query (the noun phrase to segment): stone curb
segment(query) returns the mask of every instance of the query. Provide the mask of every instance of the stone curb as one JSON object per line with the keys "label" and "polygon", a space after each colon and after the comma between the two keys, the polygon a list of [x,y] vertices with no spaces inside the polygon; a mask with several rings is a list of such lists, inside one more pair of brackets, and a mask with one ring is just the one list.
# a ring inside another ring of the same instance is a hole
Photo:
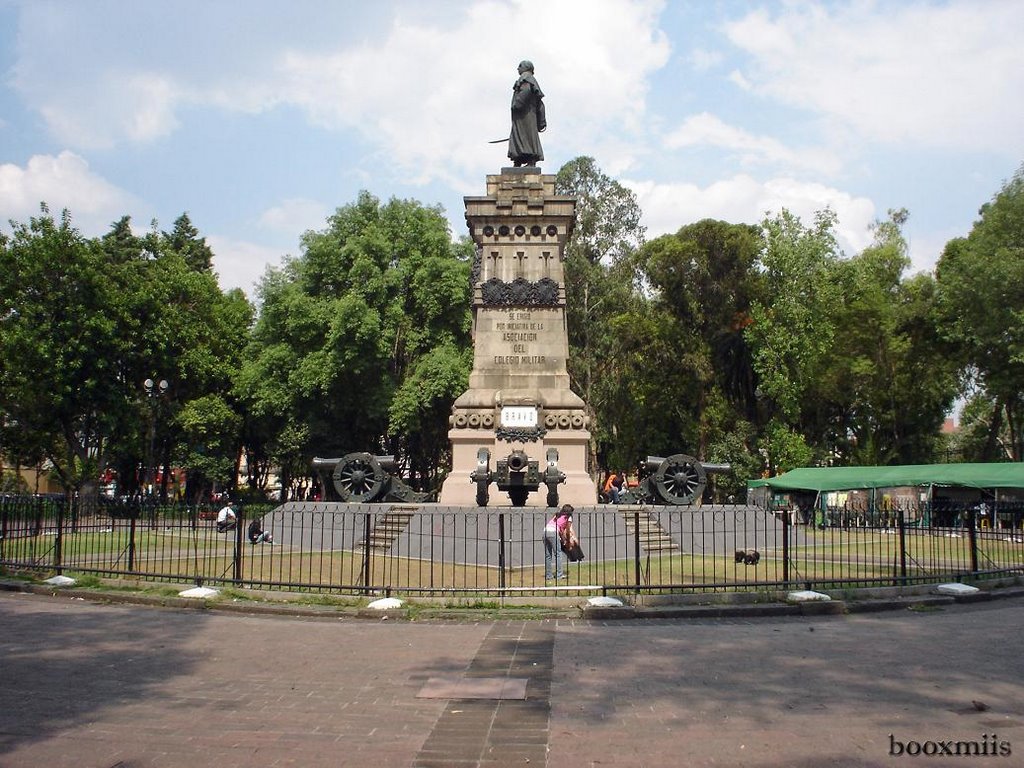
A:
{"label": "stone curb", "polygon": [[[750,618],[792,616],[819,616],[943,607],[958,604],[969,604],[1001,599],[1024,598],[1024,587],[1005,587],[959,596],[928,594],[895,596],[857,600],[839,600],[786,603],[781,602],[709,605],[671,605],[638,607],[627,605],[616,607],[577,605],[560,608],[544,607],[531,610],[514,610],[514,618],[521,619],[581,618],[598,621],[666,619]],[[502,608],[470,608],[457,610],[427,606],[382,610],[363,607],[306,605],[286,602],[188,598],[65,587],[0,579],[0,590],[79,599],[100,603],[125,604],[179,609],[220,611],[230,613],[329,619],[396,620],[426,620],[473,621],[511,618]]]}

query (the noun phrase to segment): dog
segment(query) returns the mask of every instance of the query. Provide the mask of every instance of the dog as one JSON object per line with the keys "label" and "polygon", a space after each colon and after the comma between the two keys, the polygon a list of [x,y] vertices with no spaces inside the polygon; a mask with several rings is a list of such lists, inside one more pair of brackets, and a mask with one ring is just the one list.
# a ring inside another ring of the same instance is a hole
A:
{"label": "dog", "polygon": [[735,562],[750,565],[754,565],[758,563],[761,556],[759,551],[752,549],[748,549],[744,550],[735,550]]}

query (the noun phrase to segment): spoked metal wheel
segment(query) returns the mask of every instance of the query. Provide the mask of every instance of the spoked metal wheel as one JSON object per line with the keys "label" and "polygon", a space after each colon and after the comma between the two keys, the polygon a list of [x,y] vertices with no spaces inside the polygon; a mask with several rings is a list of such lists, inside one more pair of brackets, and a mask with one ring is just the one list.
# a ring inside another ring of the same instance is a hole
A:
{"label": "spoked metal wheel", "polygon": [[388,476],[374,456],[368,453],[352,453],[343,457],[336,466],[332,474],[332,480],[335,488],[342,500],[348,502],[363,502],[376,500]]}
{"label": "spoked metal wheel", "polygon": [[700,500],[706,483],[706,473],[701,463],[695,458],[682,454],[677,454],[666,459],[655,472],[654,481],[658,494],[667,504],[684,505]]}

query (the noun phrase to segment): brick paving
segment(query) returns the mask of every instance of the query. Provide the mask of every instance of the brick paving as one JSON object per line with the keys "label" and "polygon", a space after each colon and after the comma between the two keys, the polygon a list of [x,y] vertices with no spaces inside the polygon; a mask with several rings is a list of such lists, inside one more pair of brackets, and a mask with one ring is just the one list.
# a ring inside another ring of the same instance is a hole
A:
{"label": "brick paving", "polygon": [[554,628],[553,622],[513,622],[494,625],[466,672],[466,677],[492,678],[501,675],[528,680],[525,700],[452,700],[428,737],[412,765],[416,768],[436,768],[470,766],[545,766],[548,740]]}
{"label": "brick paving", "polygon": [[[929,610],[813,617],[695,618],[603,622],[569,619],[534,621],[427,622],[223,614],[219,612],[97,604],[67,598],[0,592],[0,767],[79,766],[86,768],[202,768],[206,766],[619,766],[874,766],[1019,765],[1024,755],[1024,604],[1017,599]],[[528,678],[526,700],[448,700],[418,697],[430,678]],[[1011,755],[891,755],[894,743],[953,747],[954,742],[1007,745]]]}

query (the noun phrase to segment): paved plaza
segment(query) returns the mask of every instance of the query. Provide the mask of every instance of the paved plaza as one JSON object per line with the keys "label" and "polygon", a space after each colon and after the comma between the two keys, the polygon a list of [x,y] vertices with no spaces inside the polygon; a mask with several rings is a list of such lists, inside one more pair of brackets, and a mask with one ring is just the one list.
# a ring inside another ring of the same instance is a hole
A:
{"label": "paved plaza", "polygon": [[690,618],[601,622],[567,618],[530,621],[417,621],[269,616],[94,603],[62,596],[0,593],[0,767],[89,768],[307,766],[729,766],[860,766],[1020,765],[1024,760],[1024,603],[1016,599],[924,610],[813,617]]}

